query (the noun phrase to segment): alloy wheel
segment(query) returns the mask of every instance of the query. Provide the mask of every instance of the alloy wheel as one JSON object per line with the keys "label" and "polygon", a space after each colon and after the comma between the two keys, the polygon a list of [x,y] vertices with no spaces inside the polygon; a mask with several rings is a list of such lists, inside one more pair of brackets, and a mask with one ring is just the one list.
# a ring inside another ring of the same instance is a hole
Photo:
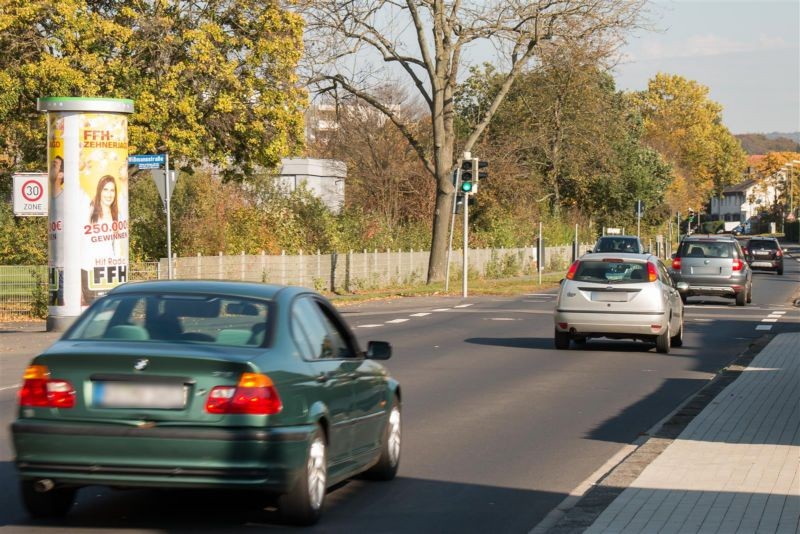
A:
{"label": "alloy wheel", "polygon": [[392,465],[396,465],[399,460],[401,439],[401,421],[400,412],[397,407],[393,407],[390,414],[388,423],[389,427],[388,438],[388,448],[389,458]]}
{"label": "alloy wheel", "polygon": [[325,494],[326,486],[326,454],[324,441],[318,437],[312,443],[309,452],[307,465],[309,500],[311,507],[316,510],[320,508]]}

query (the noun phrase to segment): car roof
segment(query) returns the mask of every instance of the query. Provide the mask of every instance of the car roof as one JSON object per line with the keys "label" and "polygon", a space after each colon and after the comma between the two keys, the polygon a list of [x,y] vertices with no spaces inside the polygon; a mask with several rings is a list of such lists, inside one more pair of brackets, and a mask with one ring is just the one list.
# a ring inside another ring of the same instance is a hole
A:
{"label": "car roof", "polygon": [[725,241],[730,242],[737,241],[735,237],[729,234],[691,234],[693,235],[683,237],[682,241]]}
{"label": "car roof", "polygon": [[312,290],[295,286],[285,286],[252,282],[209,280],[158,280],[156,281],[130,282],[115,287],[109,294],[117,295],[128,294],[149,293],[153,292],[161,293],[205,294],[226,295],[244,297],[252,297],[270,300],[276,300],[279,294],[283,295],[313,292]]}
{"label": "car roof", "polygon": [[773,241],[777,241],[777,238],[765,236],[755,236],[748,238],[752,241],[753,240],[762,240]]}
{"label": "car roof", "polygon": [[658,258],[652,254],[646,253],[636,253],[614,252],[600,252],[598,253],[589,253],[585,254],[578,259],[581,261],[586,261],[590,260],[597,261],[601,261],[607,259],[622,259],[627,261],[632,260],[647,261],[651,258]]}
{"label": "car roof", "polygon": [[635,239],[633,240],[639,239],[639,237],[635,235],[604,235],[597,239],[617,239],[621,238],[628,239]]}

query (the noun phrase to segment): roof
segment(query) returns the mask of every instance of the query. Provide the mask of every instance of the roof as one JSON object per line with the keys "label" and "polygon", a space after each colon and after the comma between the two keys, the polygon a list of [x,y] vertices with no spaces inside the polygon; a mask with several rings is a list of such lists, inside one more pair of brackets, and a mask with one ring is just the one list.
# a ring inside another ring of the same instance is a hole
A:
{"label": "roof", "polygon": [[723,189],[723,194],[730,193],[736,193],[745,192],[756,184],[756,180],[749,179],[745,181],[738,184],[728,186]]}
{"label": "roof", "polygon": [[635,253],[613,252],[602,252],[600,253],[586,253],[578,259],[581,261],[585,261],[589,260],[600,261],[607,259],[613,259],[636,260],[646,261],[655,256],[649,253]]}
{"label": "roof", "polygon": [[242,297],[252,297],[270,300],[274,300],[282,290],[294,293],[312,291],[304,288],[251,282],[209,280],[158,280],[156,281],[130,282],[116,287],[109,293],[115,295],[124,294],[147,293],[153,292],[160,293],[179,293],[228,295]]}

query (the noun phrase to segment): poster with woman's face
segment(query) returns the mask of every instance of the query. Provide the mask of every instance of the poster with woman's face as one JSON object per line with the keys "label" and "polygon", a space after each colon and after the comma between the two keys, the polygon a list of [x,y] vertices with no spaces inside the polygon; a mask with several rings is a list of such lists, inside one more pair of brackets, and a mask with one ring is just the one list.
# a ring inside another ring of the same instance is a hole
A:
{"label": "poster with woman's face", "polygon": [[79,130],[79,179],[81,192],[85,200],[81,223],[83,236],[81,250],[82,264],[82,305],[87,305],[117,285],[127,281],[128,259],[128,190],[127,159],[128,155],[127,116],[113,113],[84,113],[81,118]]}

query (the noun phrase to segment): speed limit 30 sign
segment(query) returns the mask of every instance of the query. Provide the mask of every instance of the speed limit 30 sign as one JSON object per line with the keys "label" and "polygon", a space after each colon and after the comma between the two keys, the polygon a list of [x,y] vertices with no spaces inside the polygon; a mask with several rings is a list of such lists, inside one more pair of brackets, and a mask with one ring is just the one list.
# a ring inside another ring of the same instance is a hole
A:
{"label": "speed limit 30 sign", "polygon": [[13,175],[13,186],[14,190],[13,201],[13,210],[15,215],[20,216],[48,216],[48,183],[47,174],[43,173],[18,173]]}

